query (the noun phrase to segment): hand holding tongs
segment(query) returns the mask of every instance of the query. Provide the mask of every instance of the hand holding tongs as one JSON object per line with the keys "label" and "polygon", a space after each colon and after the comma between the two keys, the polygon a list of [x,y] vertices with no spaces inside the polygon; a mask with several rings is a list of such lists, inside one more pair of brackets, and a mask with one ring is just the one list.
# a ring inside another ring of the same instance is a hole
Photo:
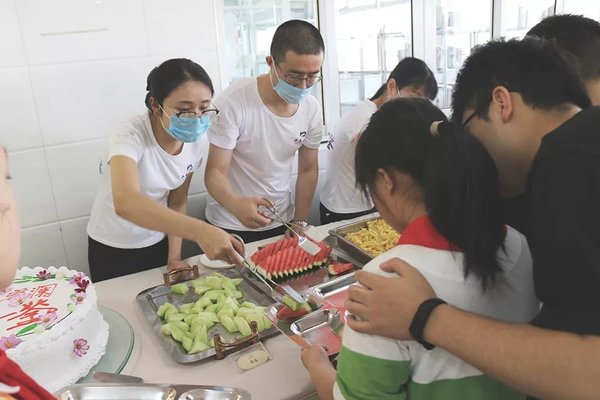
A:
{"label": "hand holding tongs", "polygon": [[[244,266],[249,270],[263,283],[269,288],[271,292],[270,294],[276,301],[283,302],[282,295],[289,295],[295,302],[302,303],[306,300],[295,290],[291,286],[287,285],[281,285],[275,282],[271,279],[260,274],[257,269],[255,265],[249,260],[245,254],[239,254]],[[233,236],[241,242],[244,243],[241,237],[237,235],[233,234]]]}
{"label": "hand holding tongs", "polygon": [[298,243],[300,248],[308,253],[313,256],[319,253],[322,249],[318,245],[309,239],[299,234],[294,230],[292,225],[283,218],[277,213],[276,208],[273,202],[269,199],[265,198],[272,208],[265,207],[268,211],[274,215],[278,221],[288,228],[291,232],[299,238]]}

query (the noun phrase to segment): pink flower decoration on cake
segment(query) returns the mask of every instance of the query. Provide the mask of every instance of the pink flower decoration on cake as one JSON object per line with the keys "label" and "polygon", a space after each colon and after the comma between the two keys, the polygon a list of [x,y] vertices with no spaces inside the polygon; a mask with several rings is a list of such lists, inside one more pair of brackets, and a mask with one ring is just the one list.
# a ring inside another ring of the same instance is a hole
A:
{"label": "pink flower decoration on cake", "polygon": [[87,354],[87,349],[88,351],[90,347],[88,344],[87,340],[81,338],[79,339],[74,340],[74,346],[73,351],[78,357],[82,357],[83,355]]}
{"label": "pink flower decoration on cake", "polygon": [[50,311],[46,313],[38,315],[37,320],[36,320],[38,324],[43,326],[47,328],[53,325],[57,318],[57,313],[54,311]]}
{"label": "pink flower decoration on cake", "polygon": [[77,272],[69,281],[70,284],[77,284],[86,278],[86,275],[82,272]]}
{"label": "pink flower decoration on cake", "polygon": [[41,280],[45,280],[51,277],[51,275],[49,271],[44,269],[36,274],[36,277]]}
{"label": "pink flower decoration on cake", "polygon": [[85,292],[81,292],[79,293],[75,293],[70,296],[71,298],[77,305],[82,303],[85,299],[86,298],[86,294]]}
{"label": "pink flower decoration on cake", "polygon": [[78,289],[77,287],[74,292],[79,293],[85,293],[88,285],[89,285],[90,281],[86,279],[84,279],[82,280],[77,282]]}
{"label": "pink flower decoration on cake", "polygon": [[8,302],[8,306],[11,307],[16,307],[22,305],[25,301],[27,297],[27,295],[23,293],[16,293],[16,294],[10,297]]}
{"label": "pink flower decoration on cake", "polygon": [[3,351],[17,347],[22,341],[21,339],[17,337],[13,334],[10,334],[12,335],[1,337],[0,340],[0,349],[5,350]]}

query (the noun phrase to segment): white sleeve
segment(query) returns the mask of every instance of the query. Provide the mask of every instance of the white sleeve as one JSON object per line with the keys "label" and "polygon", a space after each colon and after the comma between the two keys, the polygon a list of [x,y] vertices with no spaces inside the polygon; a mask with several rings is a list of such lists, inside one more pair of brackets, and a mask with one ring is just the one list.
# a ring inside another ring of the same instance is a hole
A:
{"label": "white sleeve", "polygon": [[306,138],[303,142],[303,146],[312,149],[318,149],[321,142],[323,129],[322,122],[322,118],[321,109],[319,105],[317,100],[313,97],[306,99],[312,102],[311,106],[309,127]]}
{"label": "white sleeve", "polygon": [[109,136],[108,155],[108,160],[117,155],[124,156],[132,159],[137,163],[138,163],[143,153],[144,147],[141,134],[134,125],[130,123],[121,127],[121,128]]}
{"label": "white sleeve", "polygon": [[241,119],[240,114],[243,112],[241,104],[232,104],[231,97],[236,95],[236,90],[231,93],[225,93],[219,99],[215,100],[215,104],[220,111],[215,118],[208,132],[208,137],[209,143],[225,149],[231,150],[235,148],[240,135],[241,125]]}

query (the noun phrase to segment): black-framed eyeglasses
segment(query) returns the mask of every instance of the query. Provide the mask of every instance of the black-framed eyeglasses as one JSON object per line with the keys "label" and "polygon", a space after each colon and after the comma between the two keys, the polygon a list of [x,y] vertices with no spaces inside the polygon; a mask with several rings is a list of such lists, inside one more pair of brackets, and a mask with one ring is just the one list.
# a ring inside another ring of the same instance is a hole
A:
{"label": "black-framed eyeglasses", "polygon": [[[173,114],[178,118],[208,118],[209,122],[213,120],[220,111],[211,102],[211,108],[205,109],[199,114],[195,112],[191,111],[181,111]],[[170,109],[174,111],[176,110]],[[169,108],[171,107],[166,107]]]}
{"label": "black-framed eyeglasses", "polygon": [[474,110],[469,116],[469,117],[465,119],[465,120],[462,124],[463,127],[467,127],[465,126],[478,114],[479,110]]}
{"label": "black-framed eyeglasses", "polygon": [[310,87],[321,81],[322,77],[320,73],[312,74],[285,73],[278,65],[277,67],[281,72],[284,79],[287,83],[293,86],[298,86],[304,81],[306,81],[306,86]]}

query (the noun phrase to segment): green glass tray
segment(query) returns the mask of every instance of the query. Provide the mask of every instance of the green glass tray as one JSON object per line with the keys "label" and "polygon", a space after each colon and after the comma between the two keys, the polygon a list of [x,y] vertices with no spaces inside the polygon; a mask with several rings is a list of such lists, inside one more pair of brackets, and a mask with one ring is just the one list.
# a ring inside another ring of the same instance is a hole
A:
{"label": "green glass tray", "polygon": [[78,383],[96,382],[91,375],[96,371],[115,373],[120,373],[128,361],[133,349],[134,341],[134,333],[132,328],[128,321],[119,313],[109,308],[98,306],[99,310],[108,324],[110,329],[108,341],[105,354],[101,357],[97,365],[93,367],[87,375],[79,380]]}

